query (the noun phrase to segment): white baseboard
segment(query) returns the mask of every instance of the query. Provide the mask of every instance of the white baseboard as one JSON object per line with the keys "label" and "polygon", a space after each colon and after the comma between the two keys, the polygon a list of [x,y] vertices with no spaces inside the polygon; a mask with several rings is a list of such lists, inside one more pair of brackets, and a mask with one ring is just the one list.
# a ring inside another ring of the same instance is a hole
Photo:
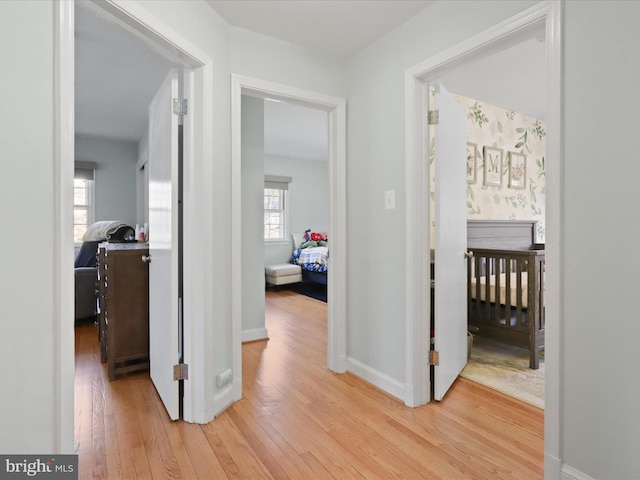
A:
{"label": "white baseboard", "polygon": [[560,480],[561,476],[561,472],[562,464],[561,460],[555,456],[545,451],[544,462],[544,478],[550,480]]}
{"label": "white baseboard", "polygon": [[404,401],[405,385],[393,378],[366,365],[351,357],[347,357],[347,370],[367,381],[389,394],[403,401]]}
{"label": "white baseboard", "polygon": [[233,384],[228,385],[228,386],[212,397],[208,399],[207,404],[207,412],[208,418],[212,419],[216,417],[230,406],[234,401],[233,388]]}
{"label": "white baseboard", "polygon": [[232,391],[233,401],[238,401],[242,399],[242,383],[241,379],[237,379],[233,381],[232,386]]}
{"label": "white baseboard", "polygon": [[242,342],[248,342],[260,340],[268,340],[268,332],[266,328],[257,328],[259,329],[243,330],[242,333]]}
{"label": "white baseboard", "polygon": [[415,387],[412,385],[405,384],[404,388],[403,397],[404,404],[409,407],[414,408],[416,407],[415,402]]}
{"label": "white baseboard", "polygon": [[594,478],[566,464],[562,466],[560,478],[562,480],[595,480]]}

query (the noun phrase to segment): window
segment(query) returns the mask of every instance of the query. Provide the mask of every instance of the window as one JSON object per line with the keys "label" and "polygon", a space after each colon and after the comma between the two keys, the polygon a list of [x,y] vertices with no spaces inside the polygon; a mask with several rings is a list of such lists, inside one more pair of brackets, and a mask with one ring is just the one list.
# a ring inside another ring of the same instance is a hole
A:
{"label": "window", "polygon": [[94,166],[88,162],[76,162],[74,178],[74,216],[73,220],[74,236],[74,242],[78,243],[82,243],[82,238],[88,227],[94,220]]}
{"label": "window", "polygon": [[285,231],[286,227],[285,222],[286,208],[286,191],[281,189],[265,188],[264,191],[264,236],[265,240],[281,240],[285,239]]}
{"label": "window", "polygon": [[288,229],[287,222],[287,196],[288,186],[291,181],[291,177],[285,177],[265,176],[264,195],[264,237],[265,241],[285,241]]}

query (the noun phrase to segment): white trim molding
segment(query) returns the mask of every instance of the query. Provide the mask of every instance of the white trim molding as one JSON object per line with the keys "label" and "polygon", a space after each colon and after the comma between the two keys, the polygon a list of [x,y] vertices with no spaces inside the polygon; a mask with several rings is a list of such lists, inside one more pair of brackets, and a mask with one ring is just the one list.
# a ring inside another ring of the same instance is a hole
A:
{"label": "white trim molding", "polygon": [[216,394],[212,397],[207,399],[207,411],[212,411],[217,412],[215,416],[217,416],[225,410],[236,401],[235,396],[237,388],[237,385],[233,384],[221,390]]}
{"label": "white trim molding", "polygon": [[562,480],[596,480],[596,479],[574,468],[567,465],[563,465],[560,478]]}
{"label": "white trim molding", "polygon": [[242,355],[241,349],[242,337],[241,323],[242,315],[242,285],[241,270],[242,262],[241,241],[242,237],[241,218],[241,99],[242,95],[279,100],[328,112],[329,130],[329,233],[332,244],[332,267],[328,272],[328,316],[327,363],[330,370],[343,374],[347,369],[346,352],[346,148],[346,103],[344,99],[253,78],[231,74],[231,172],[232,194],[232,250],[231,254],[232,288],[232,331],[234,384],[239,385],[236,394],[240,399],[241,389]]}
{"label": "white trim molding", "polygon": [[401,400],[403,399],[405,386],[399,381],[351,357],[347,357],[348,371],[349,371],[387,393]]}
{"label": "white trim molding", "polygon": [[541,3],[406,70],[405,75],[405,130],[406,224],[405,266],[406,270],[406,361],[404,399],[406,405],[415,407],[429,402],[430,376],[426,362],[428,346],[430,299],[424,292],[429,290],[428,282],[430,278],[429,197],[428,171],[425,165],[428,154],[424,145],[425,126],[423,116],[427,99],[426,88],[428,82],[435,81],[448,70],[480,55],[528,37],[535,32],[544,31],[546,35],[547,61],[547,103],[546,107],[547,155],[547,193],[546,244],[547,266],[546,331],[545,361],[547,365],[545,384],[545,478],[559,479],[562,462],[560,417],[561,395],[561,329],[562,276],[561,251],[563,202],[561,185],[562,181],[562,133],[561,12],[561,0],[549,0]]}
{"label": "white trim molding", "polygon": [[257,328],[259,329],[244,330],[242,333],[242,342],[249,342],[265,340],[269,340],[268,331],[266,328]]}
{"label": "white trim molding", "polygon": [[54,329],[55,381],[54,408],[56,413],[55,426],[55,451],[64,454],[74,453],[74,316],[74,303],[73,290],[74,280],[73,265],[74,243],[72,227],[73,219],[74,137],[74,65],[75,40],[74,35],[74,2],[58,1],[54,7],[56,47],[55,52],[55,114],[54,215],[56,219],[54,223],[53,263],[54,307],[53,315]]}

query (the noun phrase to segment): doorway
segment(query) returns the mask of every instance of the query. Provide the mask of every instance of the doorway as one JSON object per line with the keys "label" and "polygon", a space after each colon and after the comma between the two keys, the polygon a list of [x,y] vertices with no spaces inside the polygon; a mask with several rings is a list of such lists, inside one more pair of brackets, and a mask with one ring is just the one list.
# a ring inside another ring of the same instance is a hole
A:
{"label": "doorway", "polygon": [[[324,239],[318,241],[317,237],[327,232],[329,224],[328,145],[328,117],[326,111],[276,100],[258,98],[242,95],[242,208],[243,342],[264,339],[270,335],[265,328],[265,312],[260,299],[274,290],[292,291],[327,301],[327,258],[329,244]],[[310,229],[307,235],[317,238],[305,244],[304,252],[300,250],[305,232]],[[298,253],[300,262],[293,259]]]}
{"label": "doorway", "polygon": [[[184,67],[184,96],[191,98],[194,105],[185,124],[184,182],[189,182],[191,188],[185,194],[185,242],[190,254],[184,256],[185,287],[190,293],[184,302],[185,361],[194,363],[194,359],[204,358],[203,334],[205,313],[205,295],[201,289],[189,289],[192,284],[202,285],[209,269],[202,269],[202,258],[208,259],[204,246],[207,239],[205,216],[201,206],[205,204],[209,195],[204,187],[209,174],[205,152],[210,152],[212,139],[205,136],[202,126],[212,110],[211,97],[211,59],[188,43],[169,27],[158,23],[152,15],[128,5],[115,5],[105,2],[84,2],[83,7],[131,32],[153,49],[160,52],[170,61]],[[72,255],[73,233],[63,227],[73,215],[73,194],[70,190],[74,158],[74,32],[75,28],[74,3],[59,1],[56,13],[57,17],[56,33],[59,41],[57,50],[58,82],[57,98],[58,114],[56,136],[58,140],[57,163],[59,183],[56,187],[60,200],[58,208],[61,227],[57,230],[57,240],[63,253],[59,269],[65,278],[69,276],[71,281],[61,282],[61,298],[73,300],[72,260],[66,263]],[[203,376],[192,379],[184,393],[184,420],[202,423],[212,420],[214,413],[205,412],[205,403],[194,395],[205,390],[201,386],[205,381]],[[65,394],[61,394],[61,438],[63,444],[73,444],[73,401]],[[73,345],[64,329],[60,328],[60,357],[73,356]],[[63,301],[57,314],[61,319],[72,318],[73,309]],[[73,385],[73,369],[61,368],[62,384]]]}
{"label": "doorway", "polygon": [[329,157],[328,161],[329,203],[329,237],[331,241],[331,262],[333,266],[327,273],[328,292],[327,363],[329,369],[338,373],[346,372],[346,263],[343,259],[346,251],[346,104],[345,100],[257,79],[232,75],[232,208],[232,289],[234,293],[232,303],[233,381],[233,399],[240,399],[242,395],[242,270],[242,175],[241,166],[242,96],[268,98],[324,111],[328,113],[328,125]]}
{"label": "doorway", "polygon": [[545,3],[536,6],[438,55],[407,70],[405,76],[407,188],[407,254],[406,258],[407,312],[415,312],[407,317],[407,363],[405,375],[408,395],[404,402],[411,406],[418,406],[429,402],[429,367],[427,354],[429,333],[428,325],[430,301],[421,293],[430,289],[424,280],[429,278],[429,193],[424,179],[428,178],[424,160],[427,156],[424,139],[426,128],[423,114],[428,98],[427,83],[439,79],[448,69],[507,44],[512,43],[536,30],[544,29],[547,48],[547,146],[547,182],[546,249],[547,255],[546,336],[545,357],[547,364],[545,379],[545,452],[548,458],[559,459],[560,417],[560,360],[559,343],[560,335],[559,292],[560,242],[561,234],[560,221],[561,209],[559,185],[562,158],[560,144],[561,41],[560,36],[560,6],[556,3]]}
{"label": "doorway", "polygon": [[[500,49],[443,72],[439,78],[466,112],[465,127],[469,164],[464,195],[471,237],[479,236],[477,226],[493,220],[517,229],[520,222],[529,222],[528,237],[523,238],[523,248],[529,248],[532,242],[544,245],[545,211],[545,159],[546,47],[543,29]],[[469,319],[472,345],[468,362],[459,375],[544,409],[544,361],[537,370],[529,368],[528,349],[499,342],[484,335],[484,329]],[[496,179],[488,177],[485,160],[492,152],[501,154],[502,164]],[[523,166],[522,180],[515,180],[513,165]],[[486,247],[497,248],[500,239],[486,241]],[[480,246],[471,242],[466,249]],[[441,139],[436,136],[436,151]],[[430,177],[433,189],[434,179],[432,170]],[[531,229],[535,235],[532,240]],[[461,301],[466,304],[466,297]]]}

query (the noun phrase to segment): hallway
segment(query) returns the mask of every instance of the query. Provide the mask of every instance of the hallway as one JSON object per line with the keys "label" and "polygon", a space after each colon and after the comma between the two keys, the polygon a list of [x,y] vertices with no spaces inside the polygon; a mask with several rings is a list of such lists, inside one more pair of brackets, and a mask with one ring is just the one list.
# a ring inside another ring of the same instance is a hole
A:
{"label": "hallway", "polygon": [[100,359],[94,325],[76,326],[76,404],[75,427],[81,479],[103,478],[116,479],[152,478],[221,479],[229,478],[350,479],[426,478],[431,479],[534,479],[543,477],[543,411],[460,378],[443,402],[412,409],[351,374],[335,375],[326,369],[326,304],[288,291],[267,292],[266,320],[271,340],[243,344],[244,396],[209,425],[196,425],[169,421],[147,373],[134,374],[109,382]]}

